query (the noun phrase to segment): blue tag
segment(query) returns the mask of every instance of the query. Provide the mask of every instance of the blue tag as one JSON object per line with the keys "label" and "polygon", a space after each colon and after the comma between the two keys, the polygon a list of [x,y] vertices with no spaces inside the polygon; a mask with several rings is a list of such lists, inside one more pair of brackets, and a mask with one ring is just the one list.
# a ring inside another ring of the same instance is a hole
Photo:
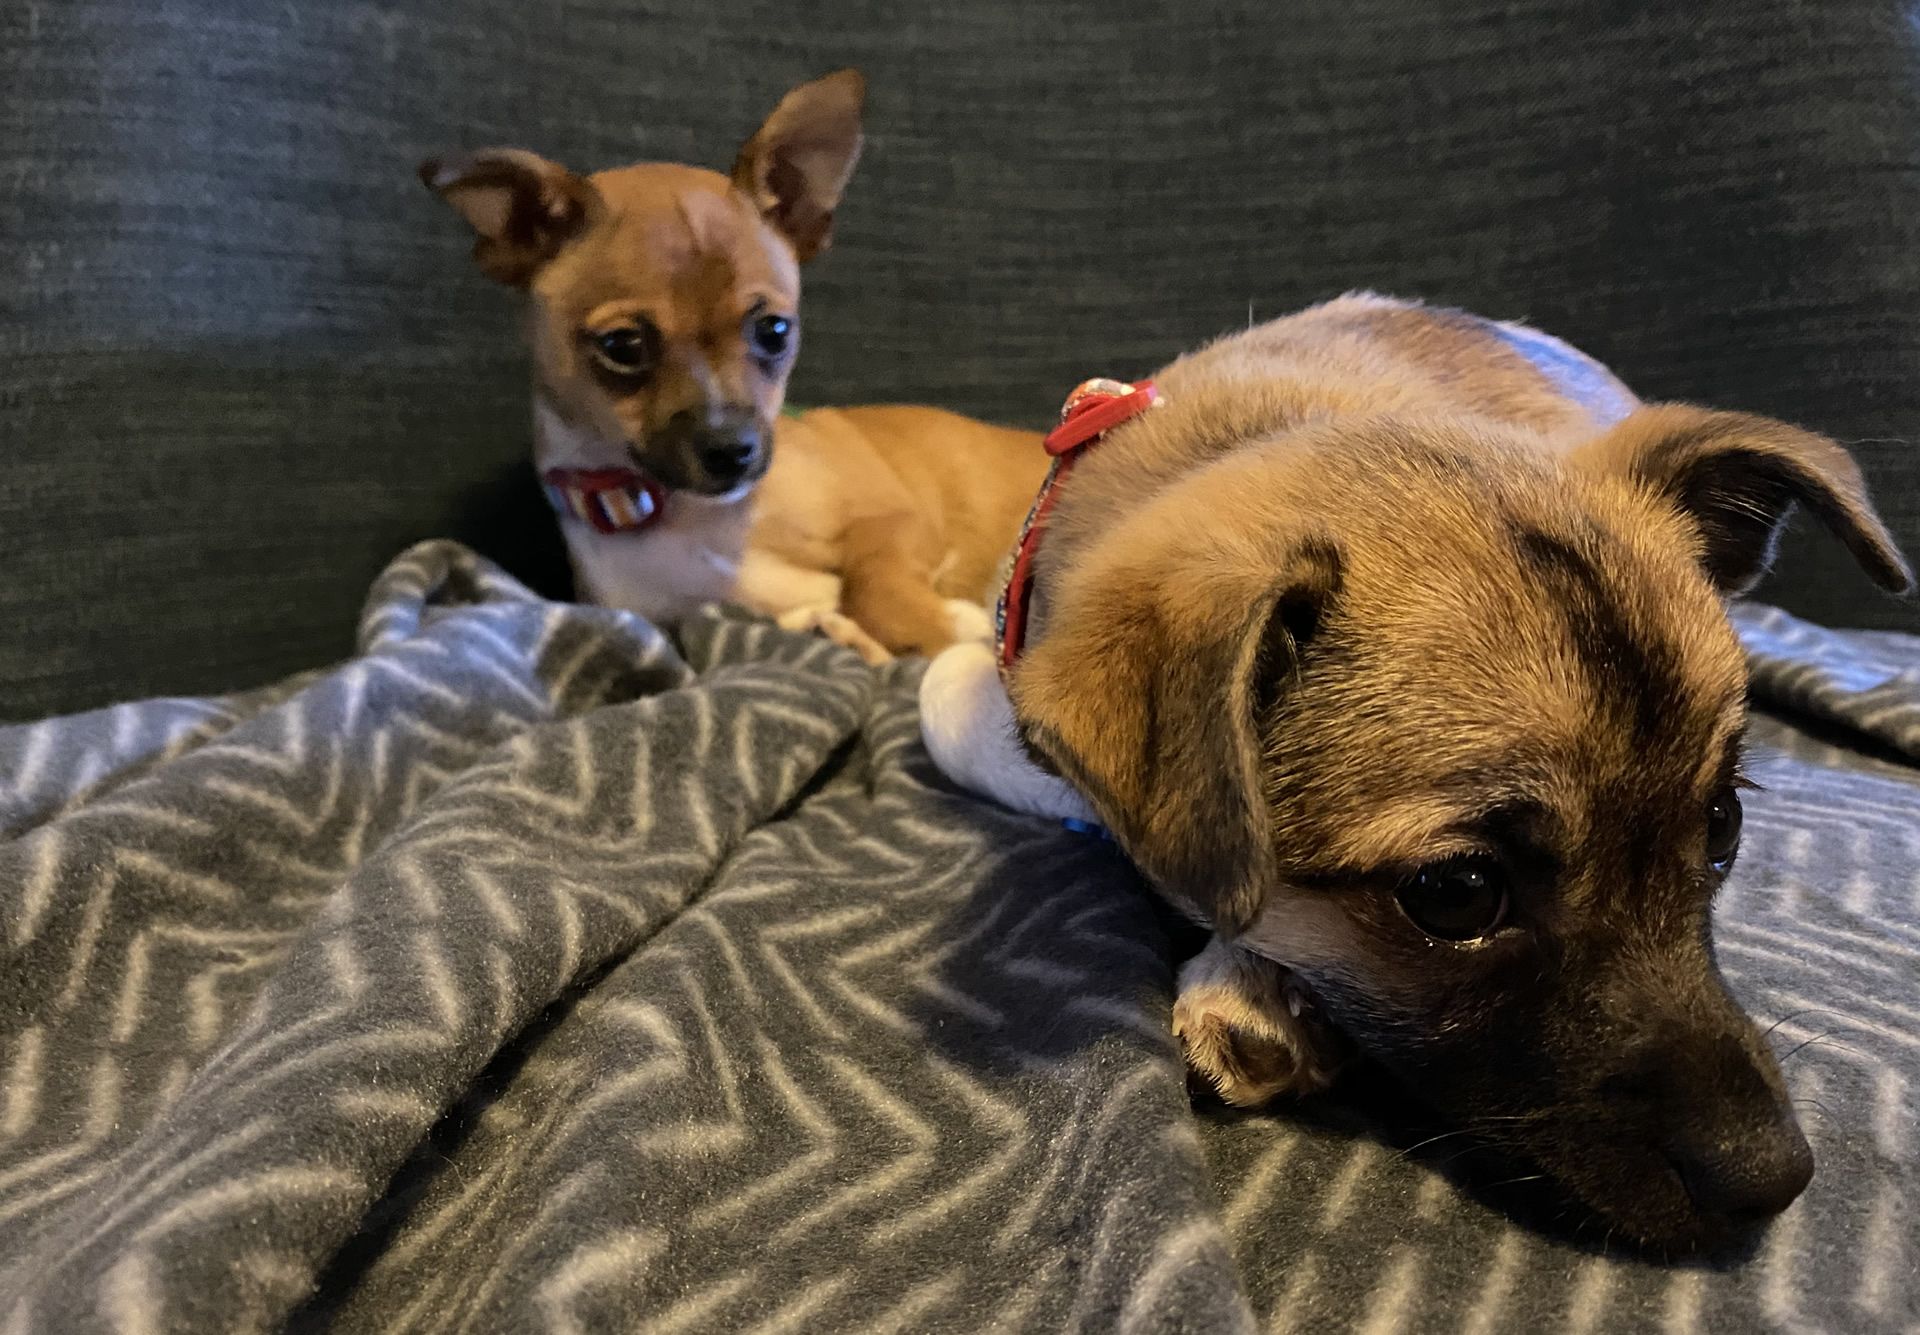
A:
{"label": "blue tag", "polygon": [[1113,843],[1113,838],[1106,828],[1098,824],[1074,818],[1062,818],[1061,825],[1069,831],[1098,838]]}
{"label": "blue tag", "polygon": [[1488,322],[1495,335],[1528,360],[1539,372],[1603,426],[1610,426],[1628,415],[1636,405],[1630,393],[1606,367],[1558,338],[1520,324]]}

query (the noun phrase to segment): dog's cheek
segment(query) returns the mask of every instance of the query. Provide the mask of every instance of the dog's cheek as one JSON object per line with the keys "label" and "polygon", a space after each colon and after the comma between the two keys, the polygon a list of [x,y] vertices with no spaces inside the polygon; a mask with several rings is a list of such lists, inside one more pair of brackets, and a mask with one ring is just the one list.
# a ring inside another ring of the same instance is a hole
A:
{"label": "dog's cheek", "polygon": [[1375,909],[1360,896],[1282,885],[1271,888],[1257,918],[1237,937],[1237,943],[1310,979],[1338,979],[1347,988],[1374,999],[1384,1014],[1422,1008],[1426,998],[1417,945],[1398,925],[1384,923]]}
{"label": "dog's cheek", "polygon": [[1335,974],[1315,980],[1315,998],[1344,1036],[1419,1101],[1447,1121],[1545,1171],[1560,1190],[1624,1239],[1683,1248],[1697,1239],[1698,1223],[1676,1178],[1631,1131],[1616,1125],[1607,1108],[1568,1090],[1584,1082],[1573,1077],[1537,1025],[1488,1023],[1471,1031],[1448,1027],[1438,1013],[1385,1009],[1361,981]]}
{"label": "dog's cheek", "polygon": [[785,359],[771,368],[750,365],[746,372],[751,397],[762,429],[769,431],[777,421],[785,403],[786,389],[797,351],[797,343]]}
{"label": "dog's cheek", "polygon": [[1435,1109],[1456,1119],[1524,1115],[1560,1097],[1565,1078],[1557,1055],[1569,1046],[1553,1021],[1563,977],[1531,942],[1505,941],[1474,948],[1429,940],[1411,927],[1388,897],[1360,892],[1324,892],[1285,887],[1276,891],[1260,917],[1239,939],[1241,944],[1296,971],[1320,999],[1330,1019],[1350,1040]]}
{"label": "dog's cheek", "polygon": [[1504,943],[1486,948],[1464,948],[1416,939],[1410,944],[1401,933],[1375,943],[1363,969],[1335,969],[1313,980],[1330,1015],[1350,1038],[1433,1109],[1462,1122],[1528,1117],[1559,1102],[1568,1091],[1562,1044],[1551,1020],[1556,1010],[1552,974],[1525,943]]}
{"label": "dog's cheek", "polygon": [[1602,1109],[1584,1113],[1570,1109],[1514,1140],[1514,1146],[1552,1177],[1563,1191],[1596,1217],[1608,1236],[1645,1245],[1685,1249],[1704,1240],[1701,1223],[1683,1187],[1670,1168],[1644,1145],[1617,1140],[1611,1133]]}
{"label": "dog's cheek", "polygon": [[1343,978],[1316,984],[1316,992],[1331,1019],[1351,1041],[1431,1109],[1464,1125],[1531,1115],[1553,1101],[1554,1071],[1530,1025],[1485,1020],[1470,1025],[1461,1023],[1446,1006],[1386,1009],[1377,997]]}
{"label": "dog's cheek", "polygon": [[1379,896],[1364,892],[1324,891],[1284,886],[1271,891],[1258,918],[1238,939],[1240,944],[1313,980],[1337,981],[1348,994],[1364,999],[1370,1011],[1395,1022],[1459,1025],[1465,1017],[1452,1011],[1472,1011],[1480,991],[1475,985],[1480,968],[1447,945],[1429,941],[1412,928],[1391,904],[1381,904]]}
{"label": "dog's cheek", "polygon": [[1281,955],[1307,981],[1326,1016],[1350,1042],[1434,1112],[1535,1163],[1583,1205],[1627,1237],[1663,1245],[1687,1246],[1699,1229],[1681,1185],[1650,1148],[1645,1133],[1601,1095],[1614,1037],[1597,1015],[1597,985],[1574,963],[1521,949],[1460,949],[1410,938],[1384,915],[1346,908],[1336,916],[1329,901],[1294,896],[1282,900],[1248,932],[1262,954]]}

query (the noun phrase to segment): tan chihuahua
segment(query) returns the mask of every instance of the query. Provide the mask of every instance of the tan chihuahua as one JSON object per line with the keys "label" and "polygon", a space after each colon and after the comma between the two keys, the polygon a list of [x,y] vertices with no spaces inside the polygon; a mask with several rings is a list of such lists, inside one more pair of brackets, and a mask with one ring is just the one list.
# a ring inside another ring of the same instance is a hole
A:
{"label": "tan chihuahua", "polygon": [[1192,1066],[1236,1104],[1322,1087],[1356,1046],[1461,1125],[1534,1160],[1621,1229],[1663,1247],[1714,1243],[1778,1213],[1804,1189],[1813,1167],[1774,1057],[1715,967],[1708,905],[1738,852],[1746,668],[1720,601],[1757,580],[1795,503],[1816,513],[1889,590],[1913,581],[1845,451],[1828,439],[1759,416],[1640,402],[1598,364],[1535,330],[1363,295],[1225,338],[1156,377],[1162,401],[1082,451],[1034,554],[1024,642],[1007,673],[1015,720],[1031,757],[1070,782],[1152,883],[1216,934],[1182,973],[1174,1020]]}
{"label": "tan chihuahua", "polygon": [[783,417],[785,390],[800,345],[799,266],[828,247],[835,210],[862,148],[863,76],[847,69],[793,89],[741,150],[730,176],[686,165],[645,163],[583,177],[522,149],[497,149],[422,165],[421,177],[474,227],[476,262],[491,278],[527,291],[535,380],[535,460],[563,528],[580,597],[671,623],[705,602],[733,599],[797,629],[818,629],[875,662],[989,633],[983,603],[997,563],[1047,465],[1036,437],[921,406],[824,409]]}

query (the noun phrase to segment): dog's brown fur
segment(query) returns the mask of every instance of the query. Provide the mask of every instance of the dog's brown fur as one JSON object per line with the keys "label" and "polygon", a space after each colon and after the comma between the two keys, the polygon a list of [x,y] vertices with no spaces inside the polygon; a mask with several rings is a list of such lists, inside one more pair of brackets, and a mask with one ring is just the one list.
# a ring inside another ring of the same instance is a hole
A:
{"label": "dog's brown fur", "polygon": [[[793,89],[741,151],[731,176],[680,164],[644,163],[583,177],[523,150],[497,149],[423,167],[422,174],[476,229],[475,260],[490,277],[527,291],[536,388],[536,466],[606,468],[632,461],[674,489],[661,519],[640,532],[602,535],[571,519],[562,521],[581,597],[672,622],[708,600],[735,599],[798,628],[820,629],[877,662],[892,652],[935,652],[958,635],[983,634],[990,577],[1047,465],[1036,437],[922,407],[843,408],[780,416],[799,340],[769,357],[754,343],[754,321],[767,314],[798,324],[800,265],[829,245],[834,211],[860,152],[864,82],[848,70]],[[593,337],[615,328],[643,329],[656,346],[647,375],[623,374],[594,356]],[[702,474],[695,447],[717,439],[753,452],[744,473],[717,479]]]}
{"label": "dog's brown fur", "polygon": [[[1332,1063],[1313,1057],[1317,1031],[1274,1007],[1282,980],[1224,964],[1217,951],[1249,948],[1291,973],[1341,1031],[1445,1111],[1534,1157],[1597,1209],[1650,1241],[1701,1243],[1792,1198],[1811,1169],[1773,1058],[1718,979],[1706,925],[1717,872],[1702,861],[1706,809],[1735,785],[1744,706],[1744,662],[1720,602],[1764,571],[1778,527],[1795,501],[1817,511],[1889,589],[1912,583],[1851,459],[1831,441],[1767,419],[1677,405],[1641,406],[1615,425],[1589,413],[1478,318],[1358,296],[1236,335],[1175,363],[1158,378],[1166,404],[1116,431],[1078,464],[1037,558],[1032,633],[1010,688],[1028,746],[1079,786],[1148,878],[1219,933],[1185,976],[1175,1018],[1195,1067],[1235,1103],[1323,1084]],[[1477,941],[1434,941],[1400,907],[1411,876],[1467,854],[1495,858],[1512,885],[1509,925]]]}

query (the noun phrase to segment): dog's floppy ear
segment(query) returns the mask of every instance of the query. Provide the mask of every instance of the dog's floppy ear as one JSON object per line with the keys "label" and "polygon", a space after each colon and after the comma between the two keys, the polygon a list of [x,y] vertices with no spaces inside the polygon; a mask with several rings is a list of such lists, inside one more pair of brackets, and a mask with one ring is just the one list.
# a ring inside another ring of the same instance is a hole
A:
{"label": "dog's floppy ear", "polygon": [[461,157],[426,161],[418,170],[422,180],[464,216],[476,233],[474,256],[482,270],[497,281],[513,286],[526,286],[538,269],[597,215],[604,205],[591,182],[540,156],[520,149],[492,148]]}
{"label": "dog's floppy ear", "polygon": [[787,238],[802,263],[825,249],[829,243],[834,213],[864,144],[861,123],[866,81],[859,71],[846,68],[790,90],[740,152],[731,174],[734,185],[749,197],[768,222]]}
{"label": "dog's floppy ear", "polygon": [[1049,613],[1045,634],[1017,664],[1011,685],[1019,725],[1026,742],[1082,792],[1139,869],[1169,894],[1196,907],[1225,936],[1240,932],[1256,917],[1273,880],[1271,817],[1263,765],[1270,721],[1341,586],[1341,560],[1331,541],[1316,539],[1294,543],[1275,571],[1208,575],[1142,563],[1079,581]]}
{"label": "dog's floppy ear", "polygon": [[1751,588],[1771,565],[1780,534],[1796,503],[1804,505],[1843,541],[1877,584],[1900,593],[1912,588],[1913,575],[1869,499],[1862,473],[1847,451],[1830,439],[1763,416],[1674,404],[1645,406],[1573,455],[1575,464],[1629,479],[1654,492],[1691,519],[1701,536],[1705,569],[1720,591],[1736,594]]}

